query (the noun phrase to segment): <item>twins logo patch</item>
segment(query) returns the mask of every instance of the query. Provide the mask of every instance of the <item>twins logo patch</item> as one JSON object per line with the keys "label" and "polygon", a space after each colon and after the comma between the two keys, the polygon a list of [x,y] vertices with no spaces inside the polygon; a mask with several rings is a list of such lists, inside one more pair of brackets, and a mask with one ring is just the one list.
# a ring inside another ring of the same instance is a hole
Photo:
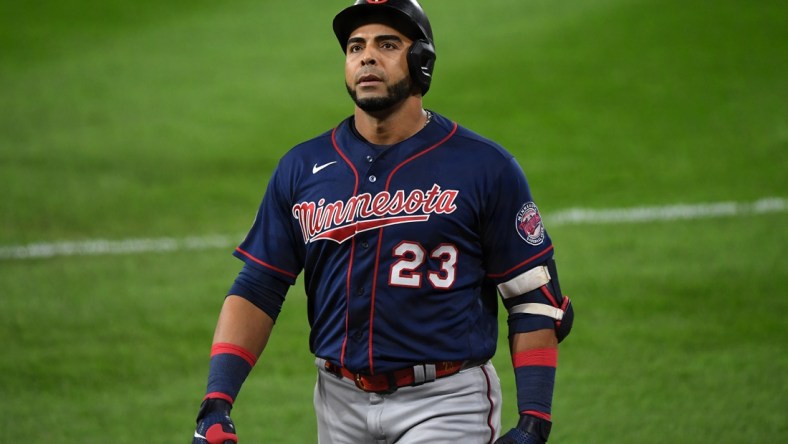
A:
{"label": "twins logo patch", "polygon": [[535,246],[540,244],[544,241],[545,235],[545,230],[543,225],[541,216],[535,203],[533,202],[526,202],[517,214],[516,221],[516,228],[519,236],[529,244]]}

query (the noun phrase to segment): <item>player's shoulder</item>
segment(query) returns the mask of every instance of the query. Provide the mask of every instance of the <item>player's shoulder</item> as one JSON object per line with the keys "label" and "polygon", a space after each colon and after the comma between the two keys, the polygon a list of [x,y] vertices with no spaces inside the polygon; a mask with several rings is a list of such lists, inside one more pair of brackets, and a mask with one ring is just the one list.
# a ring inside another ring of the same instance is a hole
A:
{"label": "player's shoulder", "polygon": [[452,138],[454,146],[473,151],[474,157],[486,157],[495,160],[508,162],[512,160],[514,156],[505,148],[501,144],[470,129],[460,124],[454,122],[443,116],[438,115],[436,121],[443,125],[456,125],[456,131]]}
{"label": "player's shoulder", "polygon": [[331,143],[332,134],[333,130],[328,130],[310,139],[301,142],[297,144],[290,149],[282,156],[282,160],[286,160],[288,158],[298,158],[315,151],[324,150],[327,144],[330,145]]}
{"label": "player's shoulder", "polygon": [[272,175],[271,182],[276,183],[276,186],[285,189],[295,187],[310,170],[309,162],[321,158],[320,153],[326,151],[326,147],[330,145],[331,129],[310,139],[300,142],[293,146],[280,156]]}
{"label": "player's shoulder", "polygon": [[320,161],[326,157],[326,153],[333,152],[332,145],[332,136],[335,129],[330,129],[316,136],[296,144],[282,155],[278,162],[277,169],[282,174],[300,174],[303,170],[311,168],[310,162]]}

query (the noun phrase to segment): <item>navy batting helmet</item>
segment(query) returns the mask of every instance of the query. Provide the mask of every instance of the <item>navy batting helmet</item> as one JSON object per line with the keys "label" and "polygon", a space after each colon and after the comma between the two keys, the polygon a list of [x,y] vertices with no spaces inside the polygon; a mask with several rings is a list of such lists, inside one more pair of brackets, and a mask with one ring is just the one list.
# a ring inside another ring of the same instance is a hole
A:
{"label": "navy batting helmet", "polygon": [[333,23],[333,28],[344,53],[350,35],[355,29],[364,24],[378,22],[387,23],[414,41],[407,55],[409,72],[415,84],[420,87],[423,96],[429,89],[436,56],[432,31],[428,18],[417,1],[413,0],[357,0],[352,6],[348,7],[335,16]]}

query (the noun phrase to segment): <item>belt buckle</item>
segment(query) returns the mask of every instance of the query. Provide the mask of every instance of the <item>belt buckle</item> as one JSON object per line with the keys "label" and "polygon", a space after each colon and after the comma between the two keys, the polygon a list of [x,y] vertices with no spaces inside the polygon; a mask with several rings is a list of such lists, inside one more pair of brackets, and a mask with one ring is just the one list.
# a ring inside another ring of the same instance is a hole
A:
{"label": "belt buckle", "polygon": [[367,391],[365,387],[362,379],[362,375],[358,373],[356,373],[354,379],[355,384],[358,388],[362,390]]}
{"label": "belt buckle", "polygon": [[366,392],[380,394],[380,395],[391,394],[395,392],[398,388],[396,382],[393,378],[393,374],[387,375],[388,385],[387,389],[375,389],[372,387],[367,387],[364,382],[363,375],[357,372],[354,376],[354,380],[356,387]]}

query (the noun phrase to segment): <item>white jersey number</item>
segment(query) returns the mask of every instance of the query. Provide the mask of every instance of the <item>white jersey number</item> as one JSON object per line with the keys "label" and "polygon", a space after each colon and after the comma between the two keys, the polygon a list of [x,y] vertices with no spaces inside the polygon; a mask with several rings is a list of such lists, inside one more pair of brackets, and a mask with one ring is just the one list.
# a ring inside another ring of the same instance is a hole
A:
{"label": "white jersey number", "polygon": [[[389,278],[389,285],[394,286],[413,288],[421,288],[423,272],[418,271],[424,265],[426,258],[426,250],[417,242],[403,241],[394,248],[393,255],[399,259],[391,266]],[[454,284],[456,277],[456,266],[458,255],[458,250],[456,246],[451,244],[443,244],[435,248],[428,257],[440,261],[438,270],[427,270],[427,279],[435,289],[448,289]]]}

